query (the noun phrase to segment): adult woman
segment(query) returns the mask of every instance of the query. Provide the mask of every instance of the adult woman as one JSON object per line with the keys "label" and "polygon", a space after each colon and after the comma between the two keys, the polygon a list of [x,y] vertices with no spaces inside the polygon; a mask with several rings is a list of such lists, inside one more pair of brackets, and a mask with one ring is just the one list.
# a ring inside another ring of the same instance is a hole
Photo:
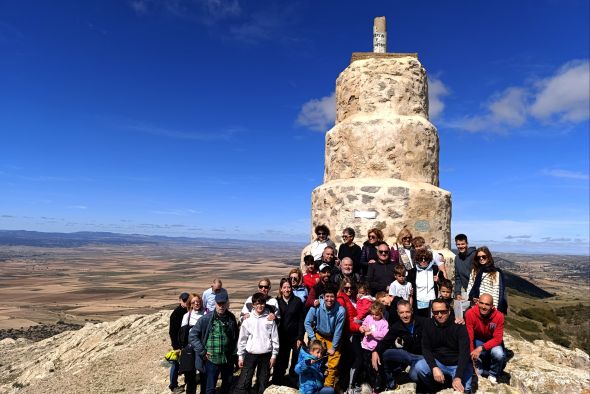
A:
{"label": "adult woman", "polygon": [[362,250],[355,242],[354,244],[355,233],[354,229],[348,227],[343,230],[342,234],[342,238],[343,242],[339,247],[338,252],[338,258],[341,262],[345,257],[351,258],[353,262],[353,273],[360,273],[360,262]]}
{"label": "adult woman", "polygon": [[391,261],[395,264],[401,263],[405,266],[408,271],[415,267],[414,256],[415,250],[412,244],[412,240],[413,238],[411,232],[404,226],[400,231],[397,236],[397,240],[396,244],[392,246],[390,256],[391,254]]}
{"label": "adult woman", "polygon": [[383,232],[377,228],[373,228],[368,231],[368,240],[364,242],[361,250],[360,267],[360,271],[362,278],[367,277],[368,268],[369,264],[375,263],[378,259],[377,248],[377,244],[383,241]]}
{"label": "adult woman", "polygon": [[[302,253],[302,263],[303,266],[303,259],[306,255],[312,255],[315,261],[321,260],[323,251],[327,246],[331,246],[334,250],[334,256],[336,256],[336,246],[334,242],[329,238],[330,234],[329,228],[325,225],[322,224],[315,227],[314,232],[317,238],[310,243],[310,244],[305,247]],[[302,270],[305,268],[302,266]]]}
{"label": "adult woman", "polygon": [[388,290],[388,287],[394,279],[394,265],[390,259],[390,247],[386,242],[382,241],[377,244],[377,262],[368,265],[367,280],[369,284],[371,295],[374,296],[379,292]]}
{"label": "adult woman", "polygon": [[[293,294],[299,298],[304,304],[308,296],[308,291],[306,287],[302,284],[303,278],[303,274],[299,268],[294,268],[289,271],[289,278],[292,289]],[[281,289],[278,290],[281,292]]]}
{"label": "adult woman", "polygon": [[444,277],[433,260],[432,252],[424,248],[421,248],[415,251],[414,259],[417,265],[407,273],[407,281],[412,284],[413,309],[416,314],[425,317],[430,317],[430,302],[438,297],[438,281],[444,279]]}
{"label": "adult woman", "polygon": [[508,307],[505,288],[505,279],[502,270],[496,267],[490,251],[485,245],[476,250],[475,256],[472,263],[472,268],[467,289],[468,296],[470,300],[476,303],[480,295],[486,293],[492,295],[494,306],[501,312],[506,314]]}
{"label": "adult woman", "polygon": [[[188,343],[188,336],[190,330],[205,313],[201,296],[191,292],[187,301],[187,309],[188,311],[183,317],[179,334],[179,338],[182,348],[180,363],[180,371],[184,373],[187,394],[196,394],[197,378],[197,372],[195,366],[195,353]],[[202,383],[201,388],[201,394],[204,394],[206,389]]]}
{"label": "adult woman", "polygon": [[281,320],[278,327],[279,341],[279,351],[273,373],[273,385],[283,385],[284,376],[290,359],[290,366],[289,375],[295,378],[294,368],[297,362],[299,354],[299,350],[303,342],[305,330],[304,331],[305,309],[303,302],[296,296],[293,293],[290,279],[284,278],[280,280],[279,295],[276,299],[280,310]]}
{"label": "adult woman", "polygon": [[353,283],[352,279],[348,277],[344,277],[341,282],[339,291],[337,295],[337,301],[346,311],[346,317],[341,344],[341,358],[339,366],[340,378],[340,386],[345,390],[349,388],[351,381],[351,368],[355,370],[361,367],[359,361],[362,361],[360,344],[362,338],[359,331],[360,326],[360,322],[356,320],[357,312],[353,303],[356,290]]}
{"label": "adult woman", "polygon": [[[278,304],[276,299],[270,296],[271,284],[270,279],[266,278],[259,279],[258,286],[258,291],[266,296],[266,308],[269,312],[268,320],[280,319],[280,313],[278,308]],[[249,317],[253,307],[252,300],[252,295],[246,299],[246,300],[240,314],[240,322],[246,319]]]}

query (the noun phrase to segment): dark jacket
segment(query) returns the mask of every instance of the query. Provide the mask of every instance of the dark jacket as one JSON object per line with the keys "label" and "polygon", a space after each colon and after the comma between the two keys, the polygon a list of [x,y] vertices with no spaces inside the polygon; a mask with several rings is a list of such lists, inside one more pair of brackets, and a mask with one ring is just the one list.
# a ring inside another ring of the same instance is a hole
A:
{"label": "dark jacket", "polygon": [[461,289],[467,289],[469,281],[471,271],[472,267],[472,262],[475,255],[476,247],[469,247],[465,253],[458,253],[454,259],[455,267],[455,286],[454,291],[455,295],[461,295]]}
{"label": "dark jacket", "polygon": [[304,304],[297,296],[293,295],[287,304],[282,296],[277,297],[277,300],[280,312],[281,318],[278,328],[279,340],[282,342],[294,343],[297,339],[303,341],[305,332],[304,325],[305,316],[306,316]]}
{"label": "dark jacket", "polygon": [[391,261],[387,260],[386,263],[382,263],[377,260],[377,262],[369,265],[367,276],[367,281],[370,287],[371,295],[375,296],[376,293],[382,291],[386,291],[387,287],[390,285],[394,278],[394,265]]}
{"label": "dark jacket", "polygon": [[422,332],[422,353],[427,363],[431,369],[436,367],[435,359],[447,366],[457,366],[455,377],[462,378],[468,363],[470,363],[470,348],[468,332],[465,326],[454,323],[450,317],[444,325],[439,325],[433,318],[427,319]]}
{"label": "dark jacket", "polygon": [[187,309],[179,305],[173,310],[173,311],[170,317],[169,326],[169,334],[171,341],[171,345],[174,350],[181,349],[181,345],[179,339],[179,333],[182,322],[183,317],[187,310]]}
{"label": "dark jacket", "polygon": [[396,348],[395,343],[396,339],[400,338],[400,342],[403,344],[403,349],[410,353],[418,355],[422,355],[422,334],[424,325],[427,319],[420,316],[413,316],[413,331],[410,331],[409,326],[406,325],[400,320],[391,325],[389,330],[385,337],[380,341],[375,350],[380,354],[384,351],[391,348]]}
{"label": "dark jacket", "polygon": [[353,286],[357,286],[361,279],[359,274],[354,272],[354,270],[352,274],[348,275],[344,275],[340,269],[334,269],[332,274],[330,278],[330,281],[338,286],[338,289],[340,286],[342,281],[345,277],[349,277],[351,279]]}
{"label": "dark jacket", "polygon": [[376,244],[372,244],[368,241],[365,241],[362,248],[360,262],[361,276],[365,277],[367,274],[370,260],[378,261],[378,256]]}
{"label": "dark jacket", "polygon": [[[216,311],[212,313],[209,313],[200,318],[197,322],[191,329],[189,333],[189,343],[195,351],[195,366],[197,370],[204,371],[204,363],[203,359],[207,351],[206,346],[210,330],[212,329],[213,318],[218,316]],[[230,360],[237,350],[237,344],[239,333],[239,331],[236,319],[232,312],[227,311],[224,313],[229,314],[228,325],[226,329],[226,333],[229,339],[229,348],[231,351],[226,354],[226,358]]]}
{"label": "dark jacket", "polygon": [[352,259],[353,263],[353,272],[358,274],[361,270],[361,249],[358,245],[353,243],[353,245],[349,246],[346,244],[341,244],[338,250],[338,259],[342,260],[343,258],[348,257]]}

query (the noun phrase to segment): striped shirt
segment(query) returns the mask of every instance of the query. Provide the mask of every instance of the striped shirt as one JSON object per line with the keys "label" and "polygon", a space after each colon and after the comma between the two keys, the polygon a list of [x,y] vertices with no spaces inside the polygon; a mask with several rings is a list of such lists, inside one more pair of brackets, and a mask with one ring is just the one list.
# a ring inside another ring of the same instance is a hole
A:
{"label": "striped shirt", "polygon": [[[478,296],[486,293],[492,295],[493,299],[493,304],[497,309],[500,293],[500,273],[495,271],[495,277],[494,279],[492,273],[483,272],[480,287],[480,292]],[[473,270],[471,272],[467,289],[467,294],[469,294],[474,284],[475,279],[477,275]]]}

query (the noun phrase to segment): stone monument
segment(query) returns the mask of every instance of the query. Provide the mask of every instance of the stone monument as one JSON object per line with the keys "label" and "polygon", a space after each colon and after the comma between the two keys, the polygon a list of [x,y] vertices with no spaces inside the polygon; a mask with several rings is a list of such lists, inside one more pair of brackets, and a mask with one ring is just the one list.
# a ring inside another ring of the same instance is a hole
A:
{"label": "stone monument", "polygon": [[351,63],[338,77],[336,83],[337,112],[335,125],[326,135],[324,183],[312,191],[312,236],[315,225],[324,224],[331,228],[332,238],[338,244],[342,242],[340,236],[343,228],[350,226],[356,230],[358,243],[365,241],[368,229],[376,227],[382,230],[388,243],[394,243],[398,232],[405,226],[416,236],[422,236],[433,249],[443,251],[450,257],[451,194],[439,187],[439,141],[436,128],[429,120],[429,112],[427,74],[415,53],[386,53],[387,39],[384,16],[375,19],[374,34],[374,53],[353,53]]}

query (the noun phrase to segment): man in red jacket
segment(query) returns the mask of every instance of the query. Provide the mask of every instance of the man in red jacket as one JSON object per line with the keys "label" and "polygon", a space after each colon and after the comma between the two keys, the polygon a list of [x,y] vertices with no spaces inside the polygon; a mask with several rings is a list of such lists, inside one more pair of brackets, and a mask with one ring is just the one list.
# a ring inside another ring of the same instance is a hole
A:
{"label": "man in red jacket", "polygon": [[506,352],[503,343],[504,319],[504,315],[493,306],[493,297],[489,294],[484,294],[479,297],[478,305],[474,306],[466,312],[465,321],[470,340],[471,359],[476,362],[477,368],[482,376],[487,375],[489,380],[493,383],[497,383],[497,378],[501,375],[506,363]]}

